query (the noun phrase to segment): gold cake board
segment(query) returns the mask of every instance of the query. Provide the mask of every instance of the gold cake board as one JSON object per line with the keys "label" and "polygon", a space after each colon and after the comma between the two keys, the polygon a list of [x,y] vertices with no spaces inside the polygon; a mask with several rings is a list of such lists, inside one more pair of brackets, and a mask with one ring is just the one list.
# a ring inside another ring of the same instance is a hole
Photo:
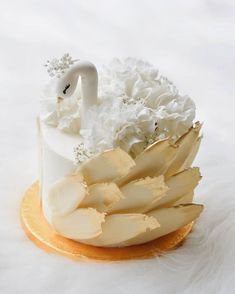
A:
{"label": "gold cake board", "polygon": [[25,193],[21,205],[21,220],[24,231],[31,241],[42,249],[50,253],[56,253],[65,256],[74,260],[85,260],[108,261],[114,261],[149,258],[161,255],[166,251],[173,249],[182,244],[183,241],[190,232],[193,226],[193,222],[167,235],[142,245],[131,246],[122,248],[105,248],[86,245],[66,238],[58,235],[47,222],[43,215],[38,195],[39,191],[39,187],[38,182],[33,183]]}

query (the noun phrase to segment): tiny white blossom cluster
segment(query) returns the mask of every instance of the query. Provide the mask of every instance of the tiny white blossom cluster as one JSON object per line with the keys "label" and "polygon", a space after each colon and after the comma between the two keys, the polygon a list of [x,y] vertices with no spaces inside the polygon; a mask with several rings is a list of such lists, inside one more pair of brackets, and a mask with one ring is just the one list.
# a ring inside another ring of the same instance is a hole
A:
{"label": "tiny white blossom cluster", "polygon": [[88,159],[93,155],[95,154],[93,153],[85,147],[84,143],[82,142],[83,143],[79,143],[74,149],[74,156],[75,154],[74,163],[76,164],[80,164]]}
{"label": "tiny white blossom cluster", "polygon": [[[73,134],[79,134],[83,136],[83,143],[78,146],[74,151],[76,163],[81,163],[91,156],[105,150],[119,146],[131,155],[135,157],[154,141],[168,137],[174,142],[192,126],[195,115],[195,104],[189,97],[180,95],[175,86],[166,78],[161,76],[153,66],[146,62],[132,58],[128,58],[123,60],[116,59],[99,74],[99,103],[88,110],[87,117],[89,118],[86,128],[80,129],[80,114],[81,96],[79,90],[70,98],[63,101],[58,107],[54,101],[54,107],[47,111],[44,116],[46,123],[53,125],[63,131]],[[48,96],[52,97],[51,92],[47,90]]]}
{"label": "tiny white blossom cluster", "polygon": [[55,76],[58,78],[60,78],[71,65],[73,65],[76,60],[72,60],[72,57],[67,53],[60,58],[61,59],[55,58],[54,57],[51,61],[47,60],[46,64],[44,65],[47,69],[47,71],[50,77],[54,77]]}

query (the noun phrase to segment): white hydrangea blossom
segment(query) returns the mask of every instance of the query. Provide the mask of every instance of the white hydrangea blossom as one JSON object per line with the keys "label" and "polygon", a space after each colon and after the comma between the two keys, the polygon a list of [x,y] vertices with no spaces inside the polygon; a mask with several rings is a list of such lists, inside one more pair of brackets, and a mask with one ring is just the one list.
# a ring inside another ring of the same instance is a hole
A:
{"label": "white hydrangea blossom", "polygon": [[151,109],[156,112],[156,120],[158,125],[157,132],[157,137],[160,138],[170,137],[174,141],[184,133],[185,133],[192,124],[195,116],[195,103],[187,96],[181,96],[174,85],[167,79],[158,74],[158,71],[153,68],[153,66],[146,62],[132,58],[128,58],[123,61],[116,59],[105,70],[101,77],[100,95],[106,97],[111,97],[113,92],[117,94],[115,96],[120,97],[125,104],[129,104],[131,108],[132,105],[138,102]]}
{"label": "white hydrangea blossom", "polygon": [[131,153],[134,156],[145,148],[146,148],[150,140],[151,143],[153,135],[156,140],[155,128],[156,128],[155,124],[156,120],[154,111],[140,104],[140,103],[130,106],[125,104],[119,99],[110,99],[106,98],[99,105],[91,107],[87,114],[89,119],[86,129],[81,129],[80,132],[84,139],[84,145],[90,152],[95,153],[108,149],[119,146],[126,151]]}
{"label": "white hydrangea blossom", "polygon": [[53,82],[44,96],[54,97],[54,106],[47,107],[51,104],[46,102],[47,108],[45,112],[44,118],[47,123],[57,127],[63,131],[71,133],[79,133],[83,136],[84,140],[83,144],[77,148],[75,154],[76,158],[86,158],[87,154],[91,155],[114,147],[119,146],[130,153],[134,157],[150,144],[159,139],[169,137],[174,142],[192,126],[195,115],[195,103],[187,96],[181,96],[173,84],[167,79],[161,76],[153,66],[146,62],[132,58],[128,58],[122,61],[118,59],[113,60],[109,66],[104,69],[99,76],[99,105],[94,106],[88,111],[87,116],[89,117],[88,124],[85,129],[80,129],[80,102],[81,104],[79,89],[72,97],[61,102],[59,106],[56,104],[55,93],[53,93]]}

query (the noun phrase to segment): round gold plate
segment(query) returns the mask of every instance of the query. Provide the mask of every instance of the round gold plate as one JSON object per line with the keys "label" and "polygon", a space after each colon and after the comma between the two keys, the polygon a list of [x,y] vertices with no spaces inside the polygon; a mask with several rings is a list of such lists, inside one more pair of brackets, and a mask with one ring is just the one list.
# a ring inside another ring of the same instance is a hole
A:
{"label": "round gold plate", "polygon": [[190,232],[193,226],[193,222],[174,232],[142,245],[131,246],[122,248],[105,248],[86,245],[66,238],[58,235],[47,222],[43,215],[38,195],[39,193],[39,188],[38,181],[28,188],[23,198],[21,205],[21,220],[23,228],[27,236],[38,246],[47,252],[53,252],[65,256],[74,260],[90,260],[88,259],[99,261],[112,261],[149,258],[160,255],[164,252],[177,247],[182,244],[182,242]]}

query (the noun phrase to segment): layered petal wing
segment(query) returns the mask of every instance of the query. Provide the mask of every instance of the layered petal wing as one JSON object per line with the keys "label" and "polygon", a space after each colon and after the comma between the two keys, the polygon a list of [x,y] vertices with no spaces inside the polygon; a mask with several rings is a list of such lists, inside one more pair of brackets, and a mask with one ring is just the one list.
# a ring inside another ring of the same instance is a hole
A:
{"label": "layered petal wing", "polygon": [[181,205],[168,208],[164,208],[155,210],[146,215],[156,218],[161,226],[153,230],[144,232],[144,233],[132,239],[125,242],[124,246],[136,245],[148,242],[177,230],[178,229],[186,225],[194,220],[199,216],[203,209],[203,205],[195,204],[184,204],[186,205]]}
{"label": "layered petal wing", "polygon": [[105,221],[102,225],[102,233],[96,238],[83,241],[84,243],[97,246],[108,247],[121,247],[123,243],[130,239],[137,237],[141,235],[145,232],[150,231],[155,229],[159,226],[158,222],[155,217],[149,217],[144,214],[136,214],[114,214],[106,217]]}
{"label": "layered petal wing", "polygon": [[76,240],[77,239],[89,239],[94,238],[98,236],[102,233],[102,228],[101,226],[104,221],[104,214],[98,212],[92,208],[80,208],[67,215],[63,216],[56,215],[52,216],[52,224],[57,232],[61,235],[68,238]]}
{"label": "layered petal wing", "polygon": [[[196,154],[198,149],[197,145],[200,144],[200,140],[198,144],[198,140],[199,134],[201,128],[201,124],[198,122],[192,127],[191,127],[189,131],[180,138],[179,139],[176,143],[177,147],[178,146],[176,155],[174,159],[165,173],[164,173],[166,178],[168,178],[173,175],[182,170],[193,159]],[[188,162],[187,164],[183,164],[187,161],[188,158]],[[190,158],[189,160],[188,157]]]}
{"label": "layered petal wing", "polygon": [[201,135],[196,141],[193,147],[192,148],[192,149],[187,158],[183,164],[181,168],[181,170],[183,170],[187,168],[191,167],[192,163],[193,163],[195,158],[197,154],[201,143],[202,137]]}
{"label": "layered petal wing", "polygon": [[198,217],[203,209],[202,205],[192,204],[194,191],[201,177],[198,168],[189,168],[195,158],[201,142],[199,135],[201,124],[197,123],[173,145],[166,139],[154,143],[133,160],[126,152],[119,148],[106,151],[93,157],[83,164],[76,173],[65,178],[55,183],[49,192],[49,204],[52,214],[52,225],[59,234],[68,238],[92,245],[106,247],[120,247],[141,244],[150,241],[174,231],[189,223]]}
{"label": "layered petal wing", "polygon": [[80,175],[76,176],[68,176],[58,181],[49,189],[48,198],[48,203],[52,214],[61,215],[65,215],[71,212],[76,209],[83,200],[85,198],[87,191],[86,192],[86,187],[83,182],[79,182],[81,179]]}
{"label": "layered petal wing", "polygon": [[119,178],[127,174],[135,165],[134,161],[126,152],[119,148],[106,151],[98,155],[94,156],[90,159],[82,166],[80,170],[83,175],[85,180],[88,185],[91,185],[96,183],[109,182],[115,179],[115,178]]}
{"label": "layered petal wing", "polygon": [[188,204],[193,202],[194,192],[192,191],[178,199],[175,203],[174,201],[174,206],[184,204]]}
{"label": "layered petal wing", "polygon": [[123,199],[124,197],[122,193],[116,184],[112,182],[108,183],[104,183],[94,184],[88,187],[88,193],[87,195],[80,205],[80,207],[91,207],[95,208],[100,212],[106,212],[111,210],[115,205],[117,203]]}
{"label": "layered petal wing", "polygon": [[122,198],[109,209],[107,213],[115,213],[119,212],[126,213],[135,212],[142,213],[148,210],[148,207],[154,202],[162,198],[168,189],[164,181],[163,175],[158,177],[149,177],[133,181],[123,186],[120,190],[124,197]]}
{"label": "layered petal wing", "polygon": [[194,189],[198,184],[201,178],[199,168],[189,168],[171,177],[166,181],[166,185],[167,185],[169,189],[163,197],[157,201],[156,201],[150,206],[149,210],[157,209],[158,207],[169,206],[174,205],[174,201],[175,202],[185,195],[193,192]]}
{"label": "layered petal wing", "polygon": [[176,146],[172,146],[167,139],[161,141],[157,141],[143,151],[140,155],[136,157],[135,162],[136,164],[130,171],[127,175],[115,181],[120,186],[124,185],[131,181],[149,176],[158,176],[165,173],[168,168],[175,157],[177,150]]}

